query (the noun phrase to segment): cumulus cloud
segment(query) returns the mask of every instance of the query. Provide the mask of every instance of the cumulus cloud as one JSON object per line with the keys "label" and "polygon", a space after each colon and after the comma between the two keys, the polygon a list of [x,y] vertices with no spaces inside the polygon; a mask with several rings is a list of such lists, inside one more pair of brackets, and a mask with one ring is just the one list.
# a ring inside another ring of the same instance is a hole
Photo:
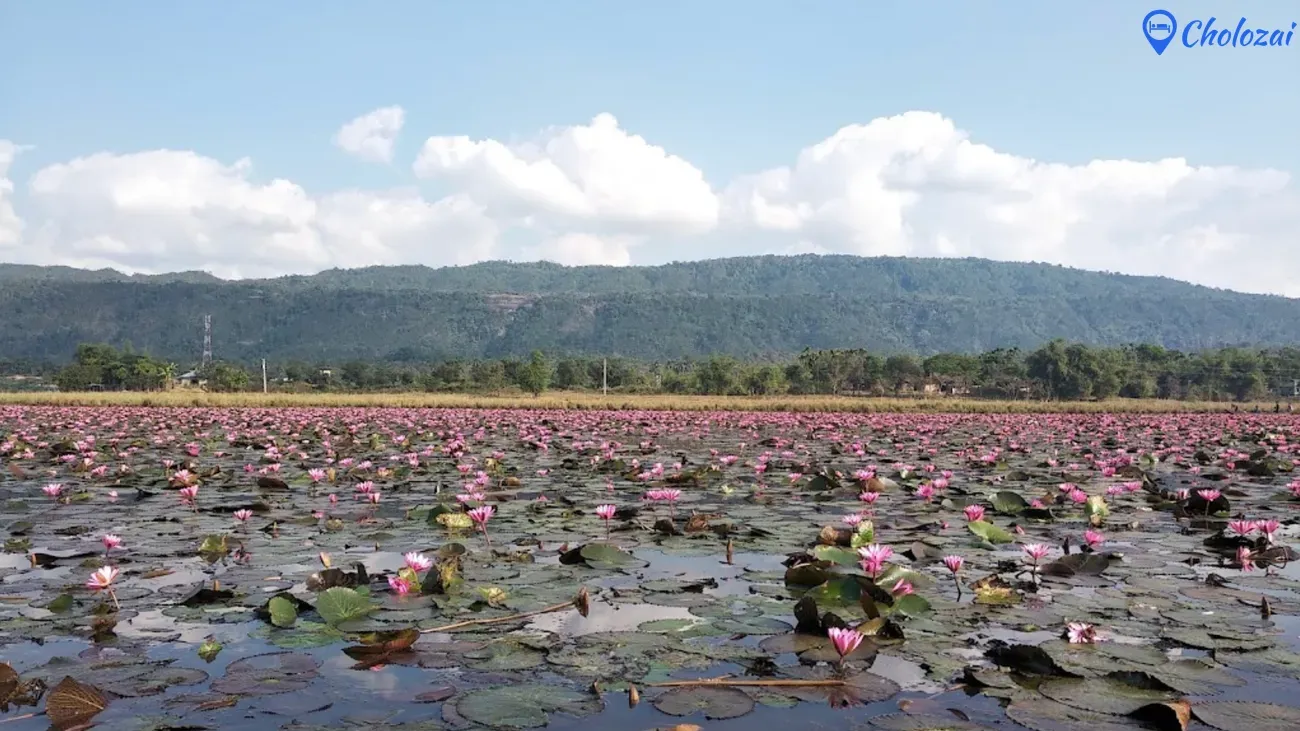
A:
{"label": "cumulus cloud", "polygon": [[405,112],[401,106],[390,106],[377,109],[354,119],[341,127],[334,137],[334,144],[346,152],[364,161],[377,162],[392,162],[396,140],[405,123]]}
{"label": "cumulus cloud", "polygon": [[[445,190],[447,197],[429,201],[416,189],[310,194],[294,181],[259,178],[249,161],[222,162],[191,152],[165,150],[122,155],[101,153],[46,167],[33,175],[19,219],[6,173],[17,148],[0,141],[0,246],[8,245],[7,259],[148,271],[205,268],[221,276],[258,276],[372,264],[459,264],[493,258],[544,259],[567,264],[630,264],[725,255],[804,252],[989,258],[1048,262],[1093,269],[1164,275],[1232,289],[1300,295],[1300,250],[1291,244],[1300,219],[1300,191],[1286,172],[1196,165],[1186,160],[1097,160],[1077,166],[1034,160],[984,146],[939,113],[910,112],[843,128],[792,155],[789,164],[741,176],[715,187],[695,165],[622,128],[612,115],[600,114],[588,124],[550,128],[520,142],[439,135],[426,139],[412,170]],[[387,160],[401,122],[400,107],[395,124],[364,126],[360,117],[339,132],[340,147]]]}
{"label": "cumulus cloud", "polygon": [[17,216],[13,202],[14,184],[8,177],[8,171],[19,151],[18,146],[7,140],[0,139],[0,250],[17,245],[21,238],[23,229],[23,221]]}
{"label": "cumulus cloud", "polygon": [[343,191],[315,198],[294,182],[278,179],[256,183],[251,163],[245,159],[228,165],[192,152],[162,150],[128,155],[102,153],[43,168],[30,181],[31,204],[41,223],[24,247],[26,261],[84,266],[111,266],[135,273],[200,269],[225,277],[270,276],[329,268],[401,263],[460,264],[491,256],[496,229],[479,206],[458,195],[430,204],[413,191]]}
{"label": "cumulus cloud", "polygon": [[623,130],[611,114],[600,114],[590,124],[549,129],[528,142],[510,145],[494,140],[476,141],[464,136],[439,136],[427,138],[413,167],[418,176],[444,179],[459,185],[506,216],[539,217],[563,225],[598,224],[606,228],[636,231],[655,231],[684,235],[708,231],[718,223],[719,202],[703,173],[688,161]]}
{"label": "cumulus cloud", "polygon": [[1300,294],[1300,288],[1286,269],[1300,268],[1300,251],[1287,242],[1300,222],[1300,195],[1286,172],[1193,166],[1182,158],[1155,161],[1099,160],[1076,166],[1035,161],[978,144],[950,120],[933,113],[911,112],[843,128],[828,138],[801,151],[792,164],[736,179],[724,191],[728,223],[736,228],[778,232],[815,250],[864,255],[969,256],[1007,260],[1049,262],[1093,269],[1168,276],[1245,290]]}
{"label": "cumulus cloud", "polygon": [[636,238],[625,236],[600,236],[584,233],[567,233],[548,239],[531,251],[533,258],[571,266],[596,265],[626,266],[632,263],[630,248],[639,242]]}

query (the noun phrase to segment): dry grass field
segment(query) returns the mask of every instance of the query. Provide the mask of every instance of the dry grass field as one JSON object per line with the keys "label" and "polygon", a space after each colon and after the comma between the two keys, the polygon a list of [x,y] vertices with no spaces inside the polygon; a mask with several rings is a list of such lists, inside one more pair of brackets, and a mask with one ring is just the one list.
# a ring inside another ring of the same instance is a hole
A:
{"label": "dry grass field", "polygon": [[[192,390],[176,390],[163,392],[52,392],[0,393],[0,405],[228,407],[233,408],[342,407],[624,410],[833,412],[876,413],[1126,413],[1231,412],[1232,403],[1121,399],[1093,402],[1001,401],[941,397],[919,398],[890,398],[827,396],[789,396],[753,397],[635,394],[603,395],[583,392],[549,392],[538,397],[517,394],[499,395],[427,393],[210,393]],[[1273,403],[1259,404],[1262,411],[1272,412]],[[1238,404],[1239,410],[1250,411],[1255,404]]]}

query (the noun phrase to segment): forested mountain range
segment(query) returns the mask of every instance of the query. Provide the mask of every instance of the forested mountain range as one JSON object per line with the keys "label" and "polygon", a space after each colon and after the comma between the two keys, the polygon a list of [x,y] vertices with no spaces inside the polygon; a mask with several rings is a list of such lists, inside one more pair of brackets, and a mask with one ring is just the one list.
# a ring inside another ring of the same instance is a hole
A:
{"label": "forested mountain range", "polygon": [[233,361],[351,359],[417,361],[526,355],[536,349],[558,354],[617,355],[650,360],[722,354],[748,358],[796,353],[804,349],[864,348],[879,353],[979,352],[1004,347],[1033,348],[1055,338],[1091,344],[1151,343],[1186,351],[1234,345],[1270,346],[1300,344],[1300,300],[1225,291],[1167,279],[1082,271],[1057,266],[968,259],[870,258],[810,255],[745,257],[644,267],[565,267],[553,264],[492,262],[456,268],[377,267],[259,280],[225,281],[199,271],[134,277],[111,271],[0,264],[0,358],[68,361],[81,342],[122,344],[185,364],[200,355],[203,314],[211,314],[216,357]]}

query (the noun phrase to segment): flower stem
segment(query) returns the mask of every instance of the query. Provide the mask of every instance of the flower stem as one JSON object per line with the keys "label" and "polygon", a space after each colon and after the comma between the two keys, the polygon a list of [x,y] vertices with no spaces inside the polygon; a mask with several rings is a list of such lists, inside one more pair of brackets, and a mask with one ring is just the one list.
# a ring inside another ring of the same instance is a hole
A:
{"label": "flower stem", "polygon": [[647,687],[705,687],[709,686],[740,687],[841,687],[847,685],[847,681],[838,679],[812,680],[779,679],[757,680],[743,680],[723,677],[722,678],[675,681],[647,684]]}

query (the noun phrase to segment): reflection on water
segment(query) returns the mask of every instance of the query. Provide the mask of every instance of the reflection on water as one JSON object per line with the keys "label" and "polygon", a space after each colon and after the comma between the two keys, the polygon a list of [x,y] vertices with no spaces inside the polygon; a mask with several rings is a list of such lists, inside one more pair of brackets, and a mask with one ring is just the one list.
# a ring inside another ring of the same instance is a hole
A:
{"label": "reflection on water", "polygon": [[668,619],[697,619],[687,609],[646,604],[608,604],[604,602],[592,602],[588,618],[584,618],[572,612],[545,615],[535,618],[529,626],[533,629],[575,636],[599,632],[636,630],[639,625],[650,621]]}

